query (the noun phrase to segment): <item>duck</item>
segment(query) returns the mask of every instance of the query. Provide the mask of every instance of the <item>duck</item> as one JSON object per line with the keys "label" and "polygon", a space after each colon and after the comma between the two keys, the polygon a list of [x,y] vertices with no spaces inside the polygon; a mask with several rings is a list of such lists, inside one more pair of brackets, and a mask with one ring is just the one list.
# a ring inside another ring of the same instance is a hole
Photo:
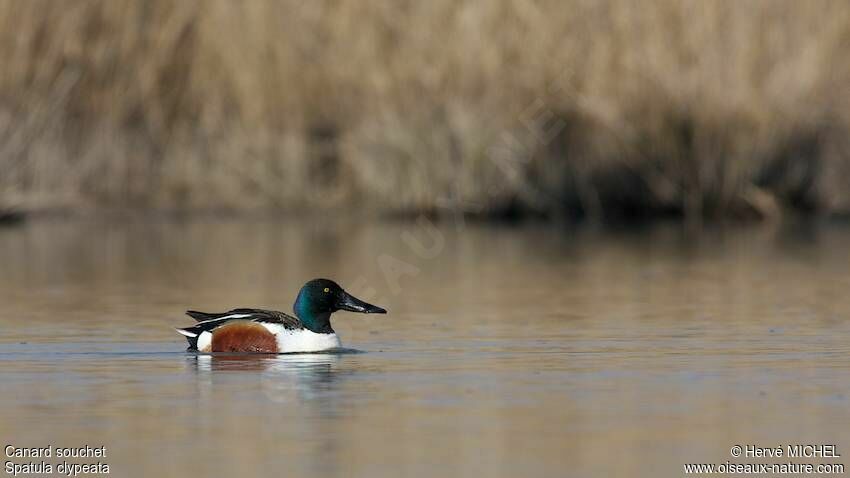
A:
{"label": "duck", "polygon": [[190,310],[185,313],[197,321],[196,325],[175,329],[188,340],[188,350],[205,353],[217,352],[274,354],[323,351],[342,347],[341,341],[333,329],[330,319],[333,313],[341,310],[367,314],[387,314],[386,309],[366,302],[351,295],[331,279],[318,278],[309,281],[300,289],[293,306],[294,315],[274,310],[241,308],[219,313],[210,313]]}

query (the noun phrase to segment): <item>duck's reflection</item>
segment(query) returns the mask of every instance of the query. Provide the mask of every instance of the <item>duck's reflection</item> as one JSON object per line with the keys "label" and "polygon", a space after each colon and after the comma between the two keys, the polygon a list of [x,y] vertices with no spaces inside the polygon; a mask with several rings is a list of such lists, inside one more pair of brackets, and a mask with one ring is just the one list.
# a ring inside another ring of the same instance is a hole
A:
{"label": "duck's reflection", "polygon": [[280,403],[296,400],[313,401],[326,397],[334,390],[340,377],[340,365],[341,357],[336,354],[301,354],[288,356],[280,356],[275,360],[263,371],[261,379],[263,392],[270,400]]}
{"label": "duck's reflection", "polygon": [[[275,355],[239,354],[199,354],[194,356],[194,362],[199,376],[199,386],[209,389],[213,384],[213,378],[221,372],[259,372],[259,386],[263,394],[272,402],[283,403],[316,402],[333,395],[341,378],[347,375],[349,371],[343,370],[341,363],[345,355],[359,352],[352,350],[341,350],[324,353],[289,354]],[[255,378],[256,374],[238,374],[239,379],[248,379]]]}

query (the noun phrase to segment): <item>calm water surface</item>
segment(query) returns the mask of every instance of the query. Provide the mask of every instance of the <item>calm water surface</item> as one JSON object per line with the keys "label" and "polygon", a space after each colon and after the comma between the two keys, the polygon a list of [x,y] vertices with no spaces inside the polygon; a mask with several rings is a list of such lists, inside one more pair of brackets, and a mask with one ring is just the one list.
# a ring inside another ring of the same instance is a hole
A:
{"label": "calm water surface", "polygon": [[[154,222],[111,224],[84,222],[36,222],[0,231],[0,440],[18,446],[105,446],[113,476],[502,476],[682,476],[682,463],[724,463],[733,444],[833,443],[850,465],[850,281],[850,228],[750,229],[688,237],[674,228],[607,234],[538,227],[426,226],[414,223],[332,226],[240,221],[195,221],[185,224]],[[193,323],[181,313],[188,308],[217,311],[243,305],[288,310],[301,283],[319,275],[338,279],[352,293],[389,308],[388,316],[335,315],[334,326],[351,352],[278,356],[200,356],[184,352],[185,342],[171,327]]]}

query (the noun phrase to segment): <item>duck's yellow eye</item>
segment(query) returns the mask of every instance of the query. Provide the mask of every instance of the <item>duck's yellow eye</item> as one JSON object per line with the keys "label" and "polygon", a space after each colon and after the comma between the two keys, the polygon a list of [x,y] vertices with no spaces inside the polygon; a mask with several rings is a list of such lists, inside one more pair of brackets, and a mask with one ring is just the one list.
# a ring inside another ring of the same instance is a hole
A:
{"label": "duck's yellow eye", "polygon": [[331,292],[330,291],[330,289],[326,287],[325,289],[324,287],[324,292],[327,293]]}

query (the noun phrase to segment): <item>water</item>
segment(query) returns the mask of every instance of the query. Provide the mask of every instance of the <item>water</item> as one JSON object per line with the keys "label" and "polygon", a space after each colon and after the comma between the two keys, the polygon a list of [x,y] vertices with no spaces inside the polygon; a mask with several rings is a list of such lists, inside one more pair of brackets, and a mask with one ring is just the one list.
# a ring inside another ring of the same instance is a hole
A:
{"label": "water", "polygon": [[[532,226],[522,228],[415,224],[336,225],[200,220],[183,224],[166,222],[36,222],[0,231],[0,441],[17,446],[105,446],[112,476],[516,476],[681,476],[684,463],[725,463],[733,444],[835,443],[845,458],[823,461],[848,463],[850,412],[850,227],[750,228],[688,236],[673,227],[638,232],[602,233]],[[185,341],[170,328],[193,323],[181,313],[188,308],[217,311],[243,305],[288,310],[303,281],[322,276],[334,278],[350,291],[391,310],[385,317],[339,313],[332,322],[348,348],[345,353],[280,356],[198,356],[184,351]]]}

